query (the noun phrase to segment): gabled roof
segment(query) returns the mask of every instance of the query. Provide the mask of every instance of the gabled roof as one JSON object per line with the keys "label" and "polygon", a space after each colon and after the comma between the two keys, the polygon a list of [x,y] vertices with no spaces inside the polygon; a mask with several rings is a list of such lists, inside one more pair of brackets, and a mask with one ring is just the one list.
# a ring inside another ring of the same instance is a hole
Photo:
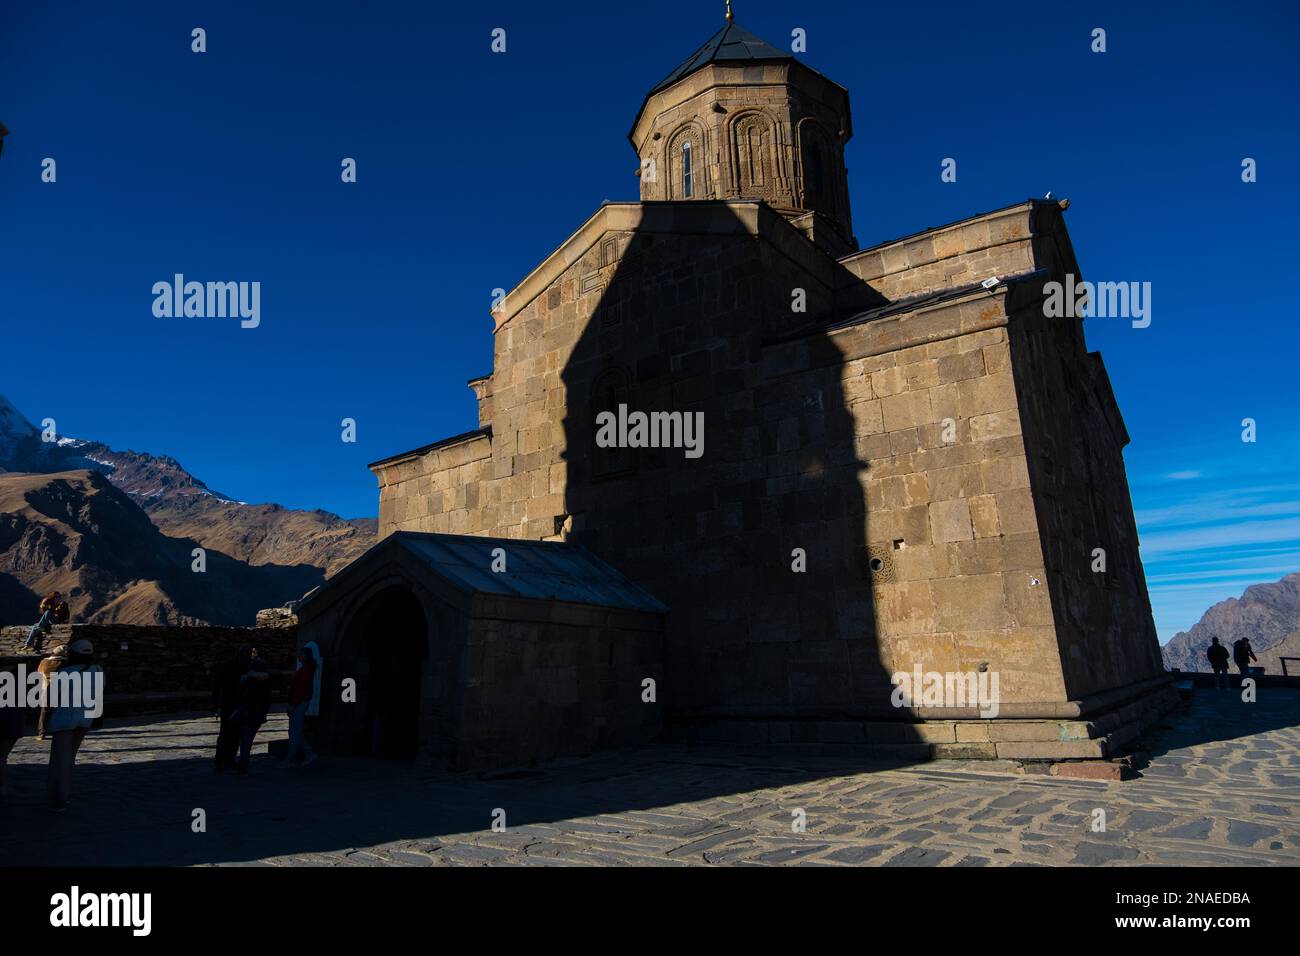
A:
{"label": "gabled roof", "polygon": [[712,62],[721,61],[794,60],[790,52],[777,49],[733,21],[729,21],[725,26],[663,80],[649,91],[651,95],[669,86],[698,69]]}
{"label": "gabled roof", "polygon": [[982,291],[991,293],[1001,287],[1038,278],[1044,278],[1049,274],[1046,269],[1038,268],[999,278],[998,284],[988,288],[981,282],[972,282],[964,285],[938,289],[902,298],[858,313],[850,317],[824,326],[825,330],[830,331],[931,306],[938,305]]}
{"label": "gabled roof", "polygon": [[[411,532],[397,532],[394,537],[442,576],[465,590],[479,592],[664,613],[668,609],[647,591],[581,546],[572,543]],[[504,550],[506,571],[493,573],[494,550]]]}
{"label": "gabled roof", "polygon": [[809,323],[791,332],[767,339],[762,343],[764,347],[795,341],[816,334],[829,333],[868,322],[943,304],[979,293],[993,293],[1002,288],[1006,288],[1018,283],[1044,278],[1048,275],[1048,270],[1040,268],[1000,278],[998,285],[986,288],[982,282],[974,282],[958,286],[943,288],[895,300],[854,314],[846,318],[837,318],[827,321]]}
{"label": "gabled roof", "polygon": [[[346,588],[359,570],[364,576],[368,565],[379,566],[390,558],[392,549],[399,549],[418,560],[426,569],[457,590],[469,594],[480,593],[590,605],[662,614],[668,609],[650,593],[586,549],[574,543],[398,531],[376,544],[304,601],[301,607],[329,591],[335,582]],[[499,548],[505,552],[505,571],[493,572],[494,551]]]}
{"label": "gabled roof", "polygon": [[439,440],[411,450],[392,455],[368,464],[367,468],[372,470],[400,459],[419,456],[442,447],[483,437],[491,438],[492,431],[489,425],[474,430]]}

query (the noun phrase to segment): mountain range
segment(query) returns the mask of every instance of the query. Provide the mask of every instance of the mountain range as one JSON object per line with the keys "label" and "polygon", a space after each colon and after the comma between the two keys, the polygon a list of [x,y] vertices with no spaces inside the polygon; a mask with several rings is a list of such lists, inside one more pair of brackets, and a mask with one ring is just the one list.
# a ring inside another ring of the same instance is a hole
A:
{"label": "mountain range", "polygon": [[[1210,671],[1205,652],[1214,636],[1231,649],[1233,642],[1242,637],[1249,638],[1260,665],[1270,674],[1282,674],[1278,658],[1285,656],[1300,656],[1300,573],[1292,573],[1275,582],[1247,587],[1240,598],[1231,598],[1213,605],[1190,630],[1176,634],[1162,650],[1166,667],[1176,667],[1184,671]],[[1289,664],[1292,673],[1298,673],[1298,664]]]}
{"label": "mountain range", "polygon": [[[33,622],[40,593],[58,589],[68,596],[74,620],[90,622],[252,624],[256,611],[296,599],[358,556],[376,541],[376,519],[344,519],[329,512],[288,509],[276,504],[247,504],[210,489],[172,457],[112,449],[102,442],[50,435],[51,440],[0,395],[0,624]],[[192,571],[194,547],[205,549],[206,571]]]}

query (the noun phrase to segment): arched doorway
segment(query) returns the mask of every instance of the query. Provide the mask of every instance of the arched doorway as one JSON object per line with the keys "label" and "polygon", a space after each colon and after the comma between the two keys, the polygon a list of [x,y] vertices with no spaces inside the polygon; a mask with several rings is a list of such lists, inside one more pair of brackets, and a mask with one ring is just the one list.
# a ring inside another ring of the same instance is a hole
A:
{"label": "arched doorway", "polygon": [[421,602],[408,588],[395,584],[372,595],[357,611],[348,627],[344,643],[355,655],[353,662],[357,683],[355,732],[349,736],[356,752],[387,759],[410,760],[415,757],[419,741],[419,718],[422,670],[428,653],[429,629]]}

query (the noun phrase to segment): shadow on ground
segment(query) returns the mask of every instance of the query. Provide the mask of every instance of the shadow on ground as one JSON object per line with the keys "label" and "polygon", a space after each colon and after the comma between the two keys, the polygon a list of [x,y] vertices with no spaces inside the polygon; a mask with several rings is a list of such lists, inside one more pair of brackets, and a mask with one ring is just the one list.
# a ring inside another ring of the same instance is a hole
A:
{"label": "shadow on ground", "polygon": [[[1113,784],[1013,775],[1008,764],[977,762],[905,767],[851,757],[667,745],[552,763],[541,769],[482,776],[444,774],[367,758],[323,758],[311,767],[277,771],[269,755],[256,756],[250,779],[214,774],[209,763],[216,724],[211,718],[171,717],[106,728],[89,737],[76,773],[71,813],[52,815],[44,806],[45,749],[32,738],[21,740],[11,759],[12,798],[0,805],[0,865],[177,865],[254,863],[265,860],[326,865],[451,862],[643,862],[611,851],[641,853],[645,862],[725,862],[746,852],[759,862],[796,862],[804,852],[847,863],[890,856],[889,865],[926,865],[995,840],[1006,845],[987,854],[1016,852],[1015,861],[1079,862],[1074,850],[1087,836],[1090,808],[1107,805],[1139,831],[1114,833],[1129,862],[1258,864],[1289,860],[1300,842],[1300,691],[1279,688],[1246,705],[1235,692],[1197,691],[1188,705],[1146,735],[1152,758],[1139,780]],[[806,809],[810,821],[807,835],[791,835],[791,808]],[[280,714],[263,739],[283,738],[286,723]],[[497,810],[504,810],[507,833],[489,832]],[[203,810],[207,831],[193,832],[195,810]],[[1168,831],[1150,836],[1140,828],[1155,821]]]}
{"label": "shadow on ground", "polygon": [[[405,764],[359,757],[323,757],[313,766],[279,770],[270,755],[255,755],[252,776],[245,778],[212,772],[210,750],[217,723],[210,718],[176,717],[127,726],[109,726],[88,738],[76,770],[71,811],[53,815],[44,806],[45,752],[31,737],[22,740],[11,759],[10,776],[15,793],[0,809],[0,865],[184,865],[249,862],[269,857],[296,856],[419,839],[435,845],[441,835],[489,831],[495,810],[504,809],[510,832],[536,824],[667,807],[765,788],[779,788],[833,776],[893,769],[903,764],[845,757],[741,752],[701,747],[657,747],[556,762],[539,769],[478,776],[427,771]],[[195,809],[205,811],[206,833],[192,832]],[[282,718],[269,737],[284,737]],[[22,833],[41,833],[38,839],[15,839]]]}
{"label": "shadow on ground", "polygon": [[1261,739],[1261,735],[1284,728],[1300,727],[1300,689],[1260,687],[1254,703],[1243,702],[1240,687],[1221,689],[1197,687],[1191,698],[1145,731],[1141,743],[1152,765],[1143,769],[1143,774],[1155,773],[1170,776],[1183,776],[1182,768],[1194,762],[1218,767],[1224,774],[1246,776],[1259,772],[1258,760],[1281,758],[1279,766],[1292,768],[1269,774],[1274,786],[1300,787],[1300,754],[1282,754],[1284,745],[1278,741]]}

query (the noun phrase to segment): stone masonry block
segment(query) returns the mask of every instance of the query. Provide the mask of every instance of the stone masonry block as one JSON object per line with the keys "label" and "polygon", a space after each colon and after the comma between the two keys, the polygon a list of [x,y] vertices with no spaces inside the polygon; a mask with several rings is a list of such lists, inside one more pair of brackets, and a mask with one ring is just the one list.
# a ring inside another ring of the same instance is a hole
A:
{"label": "stone masonry block", "polygon": [[930,506],[930,523],[932,539],[936,542],[952,542],[972,539],[974,535],[969,506],[966,499],[958,498],[945,501],[933,502]]}

